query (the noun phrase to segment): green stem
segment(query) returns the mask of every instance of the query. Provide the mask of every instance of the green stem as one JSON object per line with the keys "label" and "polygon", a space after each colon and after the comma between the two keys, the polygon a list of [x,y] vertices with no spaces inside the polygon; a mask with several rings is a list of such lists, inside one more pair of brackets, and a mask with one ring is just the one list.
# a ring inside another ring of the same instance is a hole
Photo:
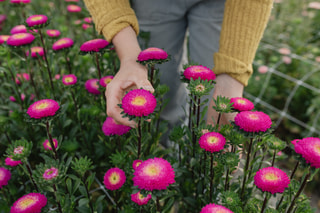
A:
{"label": "green stem", "polygon": [[209,202],[212,202],[213,186],[214,173],[213,166],[213,160],[214,156],[212,152],[211,154],[211,158],[210,171],[210,193],[209,198],[210,196]]}
{"label": "green stem", "polygon": [[276,150],[274,150],[272,161],[272,165],[271,166],[273,167],[275,162]]}
{"label": "green stem", "polygon": [[141,142],[142,138],[141,127],[141,118],[139,118],[138,125],[137,129],[138,127],[138,159],[140,159],[141,151]]}
{"label": "green stem", "polygon": [[101,78],[101,72],[99,60],[98,53],[95,53],[96,65],[97,66],[99,81]]}
{"label": "green stem", "polygon": [[62,209],[59,199],[57,197],[57,191],[56,184],[53,184],[54,194],[55,199],[57,203],[59,212],[62,213]]}
{"label": "green stem", "polygon": [[49,121],[47,121],[46,124],[46,128],[49,139],[49,142],[51,147],[53,151],[55,160],[59,159],[58,158],[57,152],[53,142],[53,139],[51,134],[50,131]]}
{"label": "green stem", "polygon": [[39,191],[38,187],[33,178],[32,171],[31,169],[28,161],[27,160],[25,164],[31,180],[37,192],[39,192]]}
{"label": "green stem", "polygon": [[267,203],[268,199],[268,193],[266,193],[265,197],[261,211],[261,213],[263,213]]}
{"label": "green stem", "polygon": [[250,138],[249,146],[247,155],[246,162],[243,175],[244,175],[243,180],[241,193],[241,197],[240,195],[242,202],[243,200],[244,192],[245,188],[247,175],[247,171],[249,166],[250,158],[251,150],[253,142],[253,138]]}

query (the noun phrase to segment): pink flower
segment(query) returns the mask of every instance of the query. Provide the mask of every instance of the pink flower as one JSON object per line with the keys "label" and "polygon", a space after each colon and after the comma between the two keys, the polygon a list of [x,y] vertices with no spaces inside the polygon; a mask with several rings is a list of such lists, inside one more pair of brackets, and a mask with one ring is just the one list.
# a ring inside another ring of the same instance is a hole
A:
{"label": "pink flower", "polygon": [[99,82],[102,87],[106,87],[108,83],[109,84],[113,78],[113,76],[109,75],[111,76],[106,76],[101,78]]}
{"label": "pink flower", "polygon": [[320,168],[320,138],[311,137],[307,137],[300,140],[295,143],[294,146],[296,153],[300,154],[306,161],[308,163],[313,167],[318,168]]}
{"label": "pink flower", "polygon": [[21,46],[29,44],[33,42],[35,38],[32,34],[28,33],[17,33],[12,35],[8,38],[7,43],[10,46]]}
{"label": "pink flower", "polygon": [[85,82],[85,87],[88,92],[94,94],[94,95],[98,95],[100,94],[98,82],[99,82],[99,79],[90,79]]}
{"label": "pink flower", "polygon": [[153,159],[149,159],[142,162],[137,168],[133,174],[134,177],[132,178],[134,186],[138,186],[139,189],[144,189],[149,191],[158,190],[165,190],[171,184],[175,183],[175,173],[170,163],[162,158],[155,158]]}
{"label": "pink flower", "polygon": [[[43,146],[45,150],[52,150],[52,148],[49,140],[47,139],[43,142]],[[52,138],[55,149],[57,148],[58,144],[58,143],[57,139],[53,138],[53,140]]]}
{"label": "pink flower", "polygon": [[136,89],[130,91],[123,97],[122,101],[122,105],[123,111],[129,115],[142,117],[140,116],[147,116],[153,112],[157,104],[156,99],[152,93],[146,90],[142,89]]}
{"label": "pink flower", "polygon": [[61,74],[56,74],[54,77],[54,79],[59,80],[61,76],[59,75]]}
{"label": "pink flower", "polygon": [[277,51],[281,54],[284,55],[289,55],[291,53],[290,49],[286,48],[281,48]]}
{"label": "pink flower", "polygon": [[68,5],[67,7],[67,11],[70,12],[74,13],[79,12],[81,12],[81,7],[76,5]]}
{"label": "pink flower", "polygon": [[103,133],[107,136],[116,135],[122,135],[128,133],[131,128],[131,127],[123,125],[117,124],[112,117],[107,117],[103,124],[102,129]]}
{"label": "pink flower", "polygon": [[8,35],[0,35],[0,44],[2,44],[7,41],[10,36]]}
{"label": "pink flower", "polygon": [[16,102],[16,98],[15,100],[14,96],[10,96],[9,99],[10,101],[15,102]]}
{"label": "pink flower", "polygon": [[59,30],[52,29],[48,29],[47,31],[46,29],[46,34],[50,37],[59,37],[61,33],[60,32]]}
{"label": "pink flower", "polygon": [[232,211],[227,208],[223,206],[212,203],[210,204],[208,204],[201,209],[200,213],[233,213]]}
{"label": "pink flower", "polygon": [[268,130],[271,127],[272,123],[272,122],[269,116],[266,114],[262,112],[258,111],[242,111],[236,115],[234,120],[235,124],[245,131],[248,132],[264,132]]}
{"label": "pink flower", "polygon": [[297,145],[295,144],[301,140],[302,139],[295,139],[290,142],[294,145]]}
{"label": "pink flower", "polygon": [[292,59],[288,56],[284,56],[283,55],[282,60],[285,64],[291,64],[292,63]]}
{"label": "pink flower", "polygon": [[47,204],[47,200],[46,196],[39,193],[30,193],[28,194],[23,196],[16,201],[13,205],[10,210],[10,213],[41,213],[41,209]]}
{"label": "pink flower", "polygon": [[105,174],[104,179],[104,183],[107,189],[112,190],[116,190],[122,187],[122,186],[125,182],[126,181],[126,177],[124,171],[118,168],[110,168]]}
{"label": "pink flower", "polygon": [[12,157],[7,157],[5,160],[5,164],[8,166],[14,167],[20,164],[22,164],[22,162],[20,160],[16,161],[11,158]]}
{"label": "pink flower", "polygon": [[254,104],[249,100],[245,98],[239,97],[235,97],[230,99],[230,103],[233,103],[232,106],[235,110],[240,111],[250,111],[254,108]]}
{"label": "pink flower", "polygon": [[131,194],[131,200],[140,206],[142,205],[146,205],[151,198],[152,198],[151,194],[148,194],[145,198],[140,192],[140,191],[134,194]]}
{"label": "pink flower", "polygon": [[26,94],[21,93],[21,97],[20,95],[22,101],[24,101],[26,96],[24,95]]}
{"label": "pink flower", "polygon": [[138,61],[156,60],[163,60],[168,58],[168,56],[167,52],[162,49],[154,47],[150,47],[140,52],[140,54],[138,56]]}
{"label": "pink flower", "polygon": [[109,42],[103,39],[95,39],[87,41],[80,46],[80,51],[83,52],[98,52],[103,49],[107,47],[109,44]]}
{"label": "pink flower", "polygon": [[67,74],[69,75],[64,75],[62,79],[62,83],[65,85],[73,85],[77,83],[77,77],[73,74]]}
{"label": "pink flower", "polygon": [[268,167],[259,170],[254,177],[254,184],[260,189],[264,192],[265,191],[272,193],[272,194],[277,193],[283,193],[286,187],[287,188],[290,183],[290,180],[287,174],[283,171],[277,168],[273,167]]}
{"label": "pink flower", "polygon": [[32,47],[31,50],[31,57],[33,58],[37,58],[39,56],[44,56],[44,51],[43,47],[39,47],[41,46],[37,47]]}
{"label": "pink flower", "polygon": [[0,26],[3,22],[4,24],[4,22],[7,18],[8,17],[4,14],[0,14]]}
{"label": "pink flower", "polygon": [[14,27],[13,27],[10,32],[10,34],[25,33],[27,33],[27,29],[25,25],[18,25]]}
{"label": "pink flower", "polygon": [[320,2],[311,2],[308,4],[308,8],[320,10]]}
{"label": "pink flower", "polygon": [[136,160],[134,160],[132,166],[135,171],[138,167],[139,165],[140,167],[140,165],[143,161],[138,159]]}
{"label": "pink flower", "polygon": [[50,180],[58,176],[58,169],[54,167],[49,168],[51,169],[46,169],[44,173],[43,174],[43,178],[47,180]]}
{"label": "pink flower", "polygon": [[23,73],[19,74],[20,73],[16,74],[16,76],[15,80],[16,84],[20,85],[21,83],[21,81],[29,81],[30,79],[30,75],[27,73]]}
{"label": "pink flower", "polygon": [[40,119],[45,117],[54,116],[59,108],[60,108],[59,104],[55,100],[49,99],[44,99],[37,101],[30,105],[27,111],[27,113],[31,118]]}
{"label": "pink flower", "polygon": [[264,66],[260,66],[258,69],[258,72],[262,74],[267,73],[269,68],[267,67],[269,66],[262,65]]}
{"label": "pink flower", "polygon": [[84,21],[90,24],[91,22],[92,24],[92,18],[90,17],[86,17],[85,16]]}
{"label": "pink flower", "polygon": [[0,189],[4,186],[8,184],[8,182],[11,178],[11,174],[10,170],[5,169],[7,168],[1,167],[0,168]]}
{"label": "pink flower", "polygon": [[199,144],[201,148],[212,153],[221,151],[223,149],[226,142],[226,139],[220,133],[216,132],[209,132],[202,135],[199,140]]}
{"label": "pink flower", "polygon": [[216,77],[214,72],[210,69],[204,66],[200,65],[193,65],[186,68],[183,73],[184,77],[189,80],[192,78],[194,80],[198,79],[199,78],[203,80],[214,80]]}
{"label": "pink flower", "polygon": [[70,48],[72,47],[74,43],[72,39],[68,38],[61,38],[52,45],[52,49],[56,51],[64,49]]}
{"label": "pink flower", "polygon": [[29,27],[39,26],[47,23],[48,21],[48,17],[44,15],[33,15],[31,16],[26,19],[26,23],[27,23]]}
{"label": "pink flower", "polygon": [[32,2],[29,0],[10,0],[10,3],[17,4],[26,4]]}

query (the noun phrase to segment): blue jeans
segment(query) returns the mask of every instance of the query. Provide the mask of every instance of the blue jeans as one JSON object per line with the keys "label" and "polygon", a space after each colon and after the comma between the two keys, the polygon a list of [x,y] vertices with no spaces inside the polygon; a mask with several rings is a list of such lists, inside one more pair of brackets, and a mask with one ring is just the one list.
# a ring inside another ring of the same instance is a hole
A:
{"label": "blue jeans", "polygon": [[[162,119],[169,121],[169,131],[173,126],[181,124],[181,120],[185,120],[185,112],[183,109],[187,107],[187,94],[186,85],[180,82],[180,74],[183,70],[182,65],[193,62],[212,68],[214,66],[213,61],[213,53],[218,51],[219,45],[219,39],[223,17],[225,0],[132,0],[132,6],[139,20],[140,31],[150,32],[150,39],[149,46],[161,48],[165,50],[171,57],[170,61],[158,66],[160,69],[160,82],[169,86],[170,90],[165,97],[169,99],[169,103],[161,115]],[[186,39],[186,34],[188,38],[188,42]],[[188,43],[188,50],[186,47]]]}

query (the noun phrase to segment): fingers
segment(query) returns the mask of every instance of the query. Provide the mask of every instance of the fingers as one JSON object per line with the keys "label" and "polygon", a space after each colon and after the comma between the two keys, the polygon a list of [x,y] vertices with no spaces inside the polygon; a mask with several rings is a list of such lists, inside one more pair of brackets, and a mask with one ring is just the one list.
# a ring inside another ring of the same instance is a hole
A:
{"label": "fingers", "polygon": [[137,88],[140,88],[138,89],[142,88],[142,89],[150,91],[152,93],[154,93],[154,89],[151,83],[147,80],[139,80],[141,81],[137,81],[136,84]]}

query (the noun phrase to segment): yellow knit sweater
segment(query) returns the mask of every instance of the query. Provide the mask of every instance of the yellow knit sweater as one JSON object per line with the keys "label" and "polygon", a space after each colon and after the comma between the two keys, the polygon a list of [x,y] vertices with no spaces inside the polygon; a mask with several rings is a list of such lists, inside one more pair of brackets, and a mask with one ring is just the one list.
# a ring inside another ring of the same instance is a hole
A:
{"label": "yellow knit sweater", "polygon": [[[233,77],[246,86],[253,71],[252,64],[254,58],[259,44],[268,21],[271,11],[273,0],[226,0],[225,8],[219,47],[219,51],[213,55],[215,65],[213,70],[217,75],[225,73]],[[97,30],[101,34],[110,42],[114,36],[125,27],[130,26],[139,34],[139,27],[137,19],[134,12],[130,6],[129,0],[84,0],[86,6],[91,14]]]}

